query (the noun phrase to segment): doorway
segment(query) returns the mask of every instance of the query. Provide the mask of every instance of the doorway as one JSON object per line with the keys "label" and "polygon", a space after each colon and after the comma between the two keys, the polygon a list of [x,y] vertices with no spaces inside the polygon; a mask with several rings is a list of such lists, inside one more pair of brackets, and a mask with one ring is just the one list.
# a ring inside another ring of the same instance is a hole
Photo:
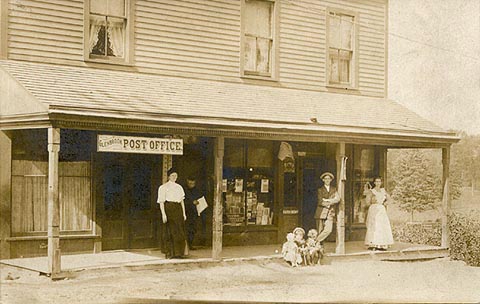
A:
{"label": "doorway", "polygon": [[101,182],[100,200],[101,208],[97,208],[101,212],[102,240],[102,250],[147,248],[158,247],[156,228],[158,224],[159,217],[155,202],[157,189],[160,177],[160,167],[161,161],[158,155],[138,154],[103,153],[98,156],[99,160],[97,163],[100,168],[99,178]]}
{"label": "doorway", "polygon": [[320,179],[321,174],[327,171],[331,172],[335,175],[335,160],[331,160],[315,157],[317,158],[312,157],[303,159],[303,169],[302,188],[303,198],[302,202],[301,223],[306,232],[310,229],[317,228],[314,216],[317,205],[317,192],[319,187],[324,186]]}

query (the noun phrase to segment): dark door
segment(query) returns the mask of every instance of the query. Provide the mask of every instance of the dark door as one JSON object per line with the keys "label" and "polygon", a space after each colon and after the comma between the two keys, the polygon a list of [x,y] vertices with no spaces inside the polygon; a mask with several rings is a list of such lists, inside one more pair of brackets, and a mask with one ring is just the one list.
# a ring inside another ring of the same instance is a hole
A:
{"label": "dark door", "polygon": [[155,185],[158,178],[155,174],[160,172],[159,157],[154,155],[132,154],[107,153],[101,154],[99,164],[102,169],[101,177],[103,188],[100,203],[104,205],[101,216],[102,236],[102,250],[123,249],[157,247],[155,228],[158,220],[158,212],[155,205],[156,193]]}
{"label": "dark door", "polygon": [[302,186],[303,200],[301,216],[302,227],[307,231],[313,228],[317,228],[315,223],[314,214],[316,209],[317,203],[317,190],[321,185],[320,181],[320,177],[321,173],[325,170],[324,161],[321,159],[304,159],[303,170],[303,181]]}
{"label": "dark door", "polygon": [[[324,185],[320,179],[321,174],[328,171],[336,175],[336,164],[335,160],[320,158],[311,158],[305,158],[303,161],[303,171],[302,188],[303,194],[301,218],[303,228],[307,231],[313,228],[317,229],[314,216],[317,205],[317,189]],[[333,180],[332,185],[336,186],[336,180]],[[330,240],[334,237],[330,237],[326,240]],[[331,235],[335,235],[333,231]]]}

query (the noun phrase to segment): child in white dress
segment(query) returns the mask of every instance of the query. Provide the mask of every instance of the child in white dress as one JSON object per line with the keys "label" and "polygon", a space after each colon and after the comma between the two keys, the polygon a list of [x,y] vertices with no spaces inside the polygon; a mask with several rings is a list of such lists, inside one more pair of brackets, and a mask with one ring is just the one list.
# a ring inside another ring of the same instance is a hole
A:
{"label": "child in white dress", "polygon": [[292,267],[296,267],[301,263],[302,259],[299,250],[298,246],[295,241],[294,238],[294,234],[292,233],[288,233],[286,237],[287,241],[283,244],[282,249],[282,255],[285,261],[291,265]]}

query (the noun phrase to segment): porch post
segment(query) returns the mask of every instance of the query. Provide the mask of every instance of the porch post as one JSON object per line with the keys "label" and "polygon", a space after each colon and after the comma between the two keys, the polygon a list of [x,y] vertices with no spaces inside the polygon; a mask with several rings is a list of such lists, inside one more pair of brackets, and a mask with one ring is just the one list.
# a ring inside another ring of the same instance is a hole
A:
{"label": "porch post", "polygon": [[10,244],[7,240],[11,235],[11,188],[12,182],[11,178],[12,174],[11,168],[12,150],[12,143],[11,139],[6,132],[0,130],[0,204],[0,259],[6,259],[10,258]]}
{"label": "porch post", "polygon": [[215,137],[214,148],[215,157],[214,162],[214,172],[215,190],[214,194],[213,217],[213,222],[212,226],[213,230],[212,243],[212,258],[216,260],[221,259],[222,246],[223,230],[223,219],[222,196],[222,189],[223,167],[224,145],[224,137]]}
{"label": "porch post", "polygon": [[451,213],[451,203],[449,174],[450,158],[450,146],[446,148],[442,148],[442,159],[443,169],[442,184],[443,188],[442,203],[442,239],[441,243],[442,247],[449,247],[450,229],[449,231],[448,223]]}
{"label": "porch post", "polygon": [[335,253],[340,254],[345,254],[345,200],[344,202],[345,194],[345,179],[344,179],[346,167],[344,164],[345,150],[345,143],[342,142],[337,145],[336,153],[337,173],[337,189],[341,199],[339,203],[337,218],[336,229],[337,227],[336,248]]}
{"label": "porch post", "polygon": [[60,129],[50,127],[48,130],[48,150],[49,154],[48,181],[48,270],[53,280],[61,271],[60,233],[60,212],[59,189],[59,161],[60,139]]}

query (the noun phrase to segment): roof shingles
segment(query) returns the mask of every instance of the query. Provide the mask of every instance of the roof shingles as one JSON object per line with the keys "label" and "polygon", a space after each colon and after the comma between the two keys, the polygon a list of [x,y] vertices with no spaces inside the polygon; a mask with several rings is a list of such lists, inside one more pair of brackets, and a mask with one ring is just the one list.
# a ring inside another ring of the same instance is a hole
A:
{"label": "roof shingles", "polygon": [[420,133],[445,133],[442,129],[395,102],[379,98],[262,86],[162,76],[129,72],[23,62],[8,60],[2,60],[0,66],[5,69],[39,100],[47,105],[123,112],[123,111],[177,116],[208,117],[230,120],[243,120],[292,124],[311,124],[310,118],[315,117],[320,125],[339,126],[349,126],[358,128],[395,130],[402,131],[416,131]]}

